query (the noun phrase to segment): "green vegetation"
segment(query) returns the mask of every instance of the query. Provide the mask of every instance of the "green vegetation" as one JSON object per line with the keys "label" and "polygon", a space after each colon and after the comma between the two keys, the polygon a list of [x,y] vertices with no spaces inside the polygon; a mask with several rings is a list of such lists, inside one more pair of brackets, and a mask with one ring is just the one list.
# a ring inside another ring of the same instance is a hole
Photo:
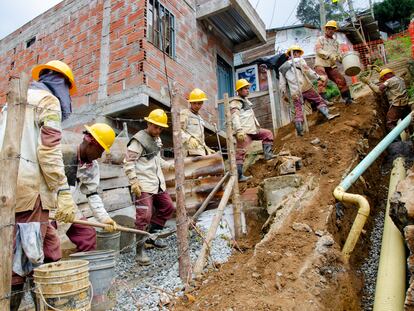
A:
{"label": "green vegetation", "polygon": [[399,37],[394,39],[385,41],[385,48],[387,56],[387,60],[390,61],[399,59],[404,58],[410,58],[411,56],[411,39],[408,35],[404,37]]}

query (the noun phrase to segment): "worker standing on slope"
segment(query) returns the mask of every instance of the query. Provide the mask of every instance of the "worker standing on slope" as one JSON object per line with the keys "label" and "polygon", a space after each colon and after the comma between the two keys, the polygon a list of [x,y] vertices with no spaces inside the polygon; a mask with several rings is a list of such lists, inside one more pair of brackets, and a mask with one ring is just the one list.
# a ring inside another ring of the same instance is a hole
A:
{"label": "worker standing on slope", "polygon": [[199,112],[204,102],[208,100],[207,96],[201,89],[195,88],[190,92],[188,101],[190,105],[190,109],[184,109],[180,111],[180,118],[181,128],[182,142],[184,146],[184,155],[195,156],[201,156],[208,155],[214,153],[205,143],[204,126],[205,122],[200,115]]}
{"label": "worker standing on slope", "polygon": [[325,26],[324,25],[325,34],[317,39],[315,46],[316,57],[315,60],[315,71],[321,76],[327,77],[318,81],[318,93],[327,101],[326,90],[328,78],[336,84],[340,91],[342,97],[346,104],[351,104],[352,100],[349,88],[343,75],[339,71],[335,62],[342,62],[342,55],[339,49],[339,42],[333,37],[338,28],[336,21],[331,20],[327,22]]}
{"label": "worker standing on slope", "polygon": [[[90,126],[85,125],[85,129],[82,143],[77,147],[77,152],[69,157],[65,157],[65,171],[69,185],[75,187],[75,192],[72,196],[76,197],[79,192],[86,195],[90,210],[97,221],[106,225],[104,230],[110,232],[116,230],[117,226],[114,220],[110,217],[105,209],[101,198],[97,192],[100,180],[100,175],[99,166],[97,159],[101,157],[104,151],[108,152],[115,139],[115,132],[109,125],[101,123],[97,123]],[[76,246],[78,252],[90,251],[96,249],[96,232],[94,228],[89,226],[78,224],[63,224],[64,231],[67,227],[66,235]],[[76,213],[76,218],[86,220],[86,218],[77,208]]]}
{"label": "worker standing on slope", "polygon": [[397,125],[399,119],[403,119],[410,113],[413,106],[412,104],[410,109],[409,100],[404,80],[394,74],[393,70],[386,68],[381,70],[379,76],[380,76],[380,80],[378,85],[373,83],[366,77],[363,76],[359,78],[363,83],[367,84],[376,94],[385,94],[389,104],[389,108],[386,117],[386,126],[389,132]]}
{"label": "worker standing on slope", "polygon": [[289,90],[294,104],[295,112],[295,127],[298,135],[303,137],[303,124],[304,120],[303,111],[303,100],[309,100],[313,108],[317,108],[322,115],[328,120],[329,120],[339,115],[331,115],[325,101],[313,88],[312,80],[321,80],[326,79],[324,76],[320,76],[309,67],[304,59],[301,57],[304,53],[303,49],[297,45],[293,45],[288,49],[286,53],[289,58],[292,53],[294,59],[290,59],[279,68],[280,74],[279,86],[282,97],[288,103],[288,90]]}
{"label": "worker standing on slope", "polygon": [[[175,210],[171,197],[166,191],[166,184],[162,169],[174,170],[174,166],[163,159],[160,154],[162,143],[160,136],[163,129],[168,128],[166,112],[161,109],[154,109],[145,119],[147,122],[147,128],[136,133],[128,143],[126,156],[124,160],[124,170],[129,180],[132,194],[135,195],[136,219],[135,225],[138,230],[148,230],[151,234],[163,229],[167,220],[171,218]],[[154,240],[150,239],[146,240],[146,236],[137,236],[136,261],[142,265],[150,265],[150,260],[144,250],[145,242],[149,247],[162,248],[167,246],[158,239]]]}
{"label": "worker standing on slope", "polygon": [[243,175],[243,165],[247,149],[253,140],[261,140],[262,142],[264,157],[265,160],[270,160],[275,157],[272,150],[274,136],[270,130],[260,128],[259,123],[255,116],[253,109],[253,104],[248,99],[250,84],[246,79],[240,79],[236,81],[236,89],[237,95],[230,101],[230,109],[232,117],[232,122],[234,134],[236,137],[236,159],[238,175],[238,179],[241,183],[251,178]]}
{"label": "worker standing on slope", "polygon": [[[26,277],[32,273],[33,265],[58,261],[61,257],[60,241],[55,229],[48,221],[50,211],[56,209],[55,218],[62,222],[71,222],[74,218],[74,204],[65,173],[61,147],[61,122],[71,114],[71,95],[76,91],[76,87],[72,71],[67,64],[58,60],[54,60],[44,64],[35,66],[32,70],[32,76],[34,80],[29,86],[21,144],[21,151],[17,183],[14,241],[15,241],[13,264],[12,285],[12,293],[10,301],[10,310],[18,310],[24,293],[23,289]],[[28,253],[24,250],[27,239],[22,238],[24,235],[32,241],[37,241],[38,249],[32,246],[27,249]],[[3,143],[4,133],[0,137],[0,148]],[[37,262],[32,261],[34,253],[38,258]],[[29,261],[30,267],[26,266]],[[26,257],[27,261],[21,257]]]}

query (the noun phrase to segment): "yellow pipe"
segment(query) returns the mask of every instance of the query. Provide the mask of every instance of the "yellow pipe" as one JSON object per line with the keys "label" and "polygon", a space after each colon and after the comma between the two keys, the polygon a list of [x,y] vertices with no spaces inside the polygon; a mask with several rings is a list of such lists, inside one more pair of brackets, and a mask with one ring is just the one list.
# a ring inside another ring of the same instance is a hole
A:
{"label": "yellow pipe", "polygon": [[344,245],[342,251],[343,256],[346,261],[348,260],[357,242],[365,224],[370,212],[370,207],[368,202],[366,198],[361,195],[357,194],[353,194],[345,192],[341,186],[337,186],[334,191],[333,194],[336,199],[342,202],[350,203],[358,205],[358,212]]}
{"label": "yellow pipe", "polygon": [[389,215],[390,204],[389,202],[394,192],[399,181],[405,178],[404,159],[398,158],[394,161],[390,179],[388,197],[381,248],[380,258],[376,286],[374,305],[373,311],[400,311],[404,310],[405,291],[406,271],[406,262],[404,240],[401,233],[395,225]]}

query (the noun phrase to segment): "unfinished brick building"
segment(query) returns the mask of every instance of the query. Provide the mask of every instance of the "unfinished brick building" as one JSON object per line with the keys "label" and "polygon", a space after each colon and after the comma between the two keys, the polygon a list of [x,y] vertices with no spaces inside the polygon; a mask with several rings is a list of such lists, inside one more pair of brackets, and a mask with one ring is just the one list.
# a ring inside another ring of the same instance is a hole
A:
{"label": "unfinished brick building", "polygon": [[[169,110],[170,104],[169,93],[173,82],[177,83],[184,98],[193,87],[199,87],[207,92],[209,99],[202,114],[209,123],[207,127],[211,129],[213,123],[220,123],[216,101],[226,92],[232,93],[234,81],[233,68],[233,55],[246,48],[264,43],[266,34],[263,23],[247,0],[111,0],[65,0],[20,28],[0,41],[0,70],[4,73],[0,85],[0,105],[5,103],[9,77],[24,71],[29,72],[33,65],[53,59],[59,59],[68,63],[73,69],[78,86],[78,92],[73,98],[73,114],[64,124],[65,128],[77,128],[86,123],[104,118],[119,130],[123,124],[113,118],[141,120],[154,106]],[[130,121],[128,127],[132,133],[145,125],[141,122]]]}

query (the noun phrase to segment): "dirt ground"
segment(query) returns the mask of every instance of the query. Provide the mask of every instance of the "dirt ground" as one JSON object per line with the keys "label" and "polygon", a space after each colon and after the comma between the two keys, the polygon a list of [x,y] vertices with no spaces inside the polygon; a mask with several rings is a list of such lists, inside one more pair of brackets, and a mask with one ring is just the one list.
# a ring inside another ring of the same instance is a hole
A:
{"label": "dirt ground", "polygon": [[[337,103],[331,112],[340,113],[340,117],[328,122],[318,122],[318,113],[313,113],[308,120],[312,125],[309,132],[303,137],[297,137],[292,124],[279,129],[274,146],[276,151],[289,150],[292,155],[302,158],[303,167],[298,173],[306,177],[315,176],[318,182],[318,190],[310,202],[306,202],[302,208],[293,212],[278,232],[266,235],[266,242],[260,242],[263,236],[261,227],[265,218],[259,217],[263,213],[258,209],[247,214],[249,234],[244,240],[240,241],[243,251],[236,251],[229,261],[217,270],[209,272],[202,281],[196,282],[194,291],[190,293],[196,299],[183,299],[175,304],[174,310],[343,310],[361,310],[360,301],[362,282],[355,271],[359,259],[366,250],[363,236],[358,244],[350,264],[344,263],[340,254],[340,250],[346,237],[355,214],[354,207],[344,208],[345,215],[341,221],[336,219],[335,202],[332,192],[340,182],[344,173],[357,164],[362,157],[380,140],[383,134],[383,110],[370,93],[363,90],[359,94],[357,102],[349,106]],[[245,185],[241,185],[241,190],[252,187],[259,186],[263,179],[277,175],[278,159],[267,163],[260,159],[247,171],[254,177]],[[374,167],[364,176],[365,180],[359,183],[350,190],[375,196],[375,184],[378,180],[378,168]],[[317,231],[331,234],[335,242],[330,252],[321,258],[315,258],[315,245],[319,238]],[[312,232],[294,231],[291,226],[293,222],[303,223],[312,227]],[[321,141],[317,146],[310,143],[316,137]]]}

